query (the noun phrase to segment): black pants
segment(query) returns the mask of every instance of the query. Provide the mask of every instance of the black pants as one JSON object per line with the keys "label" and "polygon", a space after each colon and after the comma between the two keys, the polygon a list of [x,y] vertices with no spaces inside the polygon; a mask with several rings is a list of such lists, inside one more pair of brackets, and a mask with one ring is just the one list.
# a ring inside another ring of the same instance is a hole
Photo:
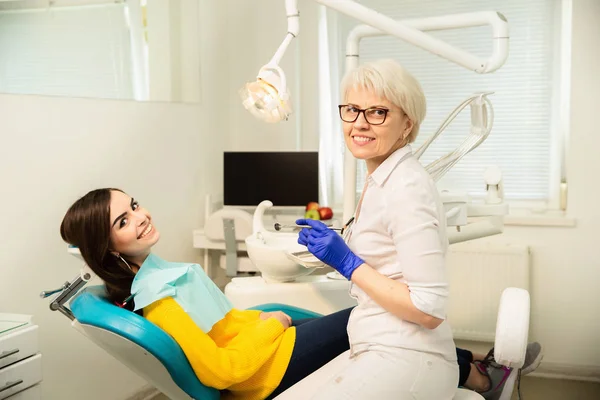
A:
{"label": "black pants", "polygon": [[461,387],[465,384],[469,376],[471,369],[470,365],[473,361],[473,355],[470,351],[458,348],[456,348],[459,368],[459,382],[458,386]]}
{"label": "black pants", "polygon": [[293,321],[292,326],[296,326],[296,338],[291,358],[287,369],[279,386],[267,399],[272,399],[312,373],[342,353],[349,349],[349,344],[347,332],[348,319],[352,308],[341,311],[318,318]]}

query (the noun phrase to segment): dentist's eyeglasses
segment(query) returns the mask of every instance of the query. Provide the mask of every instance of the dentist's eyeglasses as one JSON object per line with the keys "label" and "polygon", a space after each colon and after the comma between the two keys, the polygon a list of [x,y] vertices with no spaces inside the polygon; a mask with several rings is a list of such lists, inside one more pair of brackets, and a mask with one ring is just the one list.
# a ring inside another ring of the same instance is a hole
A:
{"label": "dentist's eyeglasses", "polygon": [[376,107],[365,109],[359,109],[354,106],[350,105],[338,105],[340,117],[344,122],[352,123],[356,121],[361,113],[363,113],[366,121],[372,125],[380,125],[384,123],[386,119],[389,110],[385,108]]}

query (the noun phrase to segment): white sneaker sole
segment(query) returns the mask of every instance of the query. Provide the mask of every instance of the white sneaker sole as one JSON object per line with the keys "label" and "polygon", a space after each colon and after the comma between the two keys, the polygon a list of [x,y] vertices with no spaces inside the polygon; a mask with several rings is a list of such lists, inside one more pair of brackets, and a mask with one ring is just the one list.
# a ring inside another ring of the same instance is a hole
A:
{"label": "white sneaker sole", "polygon": [[543,352],[540,352],[536,358],[533,363],[526,368],[521,370],[521,375],[526,375],[536,370],[540,364],[544,356]]}

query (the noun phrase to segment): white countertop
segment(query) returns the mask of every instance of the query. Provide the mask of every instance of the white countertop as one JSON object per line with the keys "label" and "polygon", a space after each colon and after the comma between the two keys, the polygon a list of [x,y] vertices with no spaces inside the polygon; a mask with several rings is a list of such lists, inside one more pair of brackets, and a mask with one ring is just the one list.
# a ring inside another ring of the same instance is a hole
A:
{"label": "white countertop", "polygon": [[32,320],[32,317],[28,315],[2,313],[1,313],[0,314],[0,335],[27,325],[31,324]]}

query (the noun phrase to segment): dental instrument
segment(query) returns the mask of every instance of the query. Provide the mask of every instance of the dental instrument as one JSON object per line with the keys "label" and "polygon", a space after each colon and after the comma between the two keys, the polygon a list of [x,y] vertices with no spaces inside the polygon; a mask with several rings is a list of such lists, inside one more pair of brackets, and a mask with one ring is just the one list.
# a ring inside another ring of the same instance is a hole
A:
{"label": "dental instrument", "polygon": [[[362,38],[389,34],[464,67],[480,74],[493,72],[503,65],[508,55],[508,22],[501,13],[494,11],[447,15],[427,18],[396,21],[351,0],[314,0],[318,3],[354,18],[368,25],[359,25],[350,32],[346,46],[346,71],[350,70],[359,65],[359,43]],[[284,72],[278,65],[290,42],[299,34],[299,14],[296,0],[286,0],[285,5],[288,24],[288,32],[272,59],[260,69],[256,81],[246,84],[240,91],[243,104],[255,117],[267,122],[276,122],[287,120],[292,111]],[[453,194],[442,193],[442,199],[447,206],[447,225],[457,229],[449,229],[451,244],[501,233],[503,229],[503,216],[508,213],[508,207],[504,202],[489,204],[485,202],[471,206],[468,196]],[[416,153],[419,158],[430,145],[466,105],[471,105],[471,133],[458,148],[428,165],[427,169],[437,181],[462,158],[481,144],[490,133],[493,121],[493,109],[487,97],[491,92],[474,94],[454,110],[438,130]],[[429,31],[481,26],[490,25],[492,33],[492,54],[487,58],[481,58],[425,33]],[[347,149],[344,158],[344,183],[343,220],[347,220],[354,214],[356,199],[356,160]],[[469,221],[466,217],[485,217],[489,217],[490,221],[483,220]],[[500,184],[491,186],[487,189],[496,191]],[[470,235],[462,234],[467,229]]]}
{"label": "dental instrument", "polygon": [[312,254],[310,251],[306,250],[307,251],[304,251],[289,253],[295,256],[301,256],[305,255]]}
{"label": "dental instrument", "polygon": [[[277,223],[274,224],[274,228],[276,231],[280,231],[283,229],[295,229],[310,228],[310,226],[308,225],[287,225],[281,224],[277,222]],[[341,228],[337,228],[330,226],[327,227],[331,230],[337,231],[341,231],[343,229]]]}

